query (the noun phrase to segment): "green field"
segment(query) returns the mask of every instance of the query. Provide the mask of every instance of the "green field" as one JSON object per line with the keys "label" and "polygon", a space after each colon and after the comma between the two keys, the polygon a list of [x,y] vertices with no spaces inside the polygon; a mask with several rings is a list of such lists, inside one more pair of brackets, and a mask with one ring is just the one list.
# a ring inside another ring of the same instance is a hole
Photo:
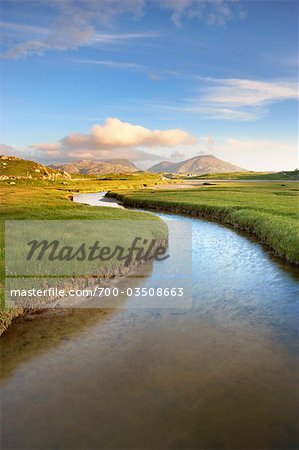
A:
{"label": "green field", "polygon": [[19,158],[0,156],[0,177],[19,178],[17,177],[26,178],[38,179],[49,178],[64,178],[63,171],[56,170],[34,161]]}
{"label": "green field", "polygon": [[152,215],[120,209],[105,207],[100,208],[72,202],[73,193],[84,192],[99,192],[114,189],[139,189],[148,186],[154,186],[161,183],[165,184],[160,175],[150,174],[139,174],[134,176],[117,175],[108,177],[110,180],[91,180],[87,178],[77,181],[73,180],[63,181],[38,180],[34,179],[17,179],[13,185],[10,184],[11,180],[0,181],[1,197],[0,201],[1,221],[0,239],[1,243],[1,256],[0,260],[1,284],[0,333],[8,326],[12,318],[20,312],[15,310],[9,311],[4,309],[3,289],[4,285],[4,220],[44,220],[48,219],[81,220],[85,219],[90,220],[109,219],[118,220],[142,220],[153,219]]}
{"label": "green field", "polygon": [[[87,192],[113,191],[127,206],[140,207],[178,213],[191,214],[195,216],[218,221],[255,234],[260,241],[268,245],[277,255],[293,264],[299,264],[298,227],[298,184],[294,182],[283,183],[273,182],[225,182],[193,189],[154,189],[157,184],[166,184],[160,175],[142,173],[128,176],[120,175],[106,176],[101,179],[84,178],[80,180],[54,181],[47,180],[21,179],[15,180],[15,184],[11,185],[9,180],[0,181],[2,195],[1,204],[1,283],[3,289],[4,275],[4,219],[66,219],[70,220],[87,219],[91,220],[104,219],[147,219],[151,216],[145,213],[106,207],[98,208],[72,202],[71,199],[74,193]],[[0,310],[1,330],[5,329],[15,315],[22,311],[5,311],[2,303]]]}
{"label": "green field", "polygon": [[128,206],[146,208],[178,213],[190,214],[228,224],[256,235],[260,241],[268,245],[277,255],[293,264],[299,264],[298,217],[298,184],[290,181],[286,184],[271,182],[232,183],[224,182],[216,185],[191,189],[171,190],[148,190],[122,193],[118,192],[114,194]]}
{"label": "green field", "polygon": [[238,172],[230,173],[208,174],[204,174],[199,176],[189,177],[187,179],[197,179],[230,180],[274,180],[272,181],[279,180],[294,180],[294,181],[299,179],[299,169],[292,171],[278,172],[274,173],[270,172]]}

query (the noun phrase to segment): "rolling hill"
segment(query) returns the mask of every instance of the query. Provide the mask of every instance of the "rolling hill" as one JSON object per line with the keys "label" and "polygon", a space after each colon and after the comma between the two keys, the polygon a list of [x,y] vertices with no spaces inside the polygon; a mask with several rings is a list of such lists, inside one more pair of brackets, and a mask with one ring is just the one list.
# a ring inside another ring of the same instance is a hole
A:
{"label": "rolling hill", "polygon": [[63,170],[69,173],[74,174],[96,175],[105,174],[130,173],[140,171],[131,161],[124,159],[112,159],[110,160],[102,161],[82,160],[74,161],[69,163],[63,164],[52,164],[50,167],[54,169]]}
{"label": "rolling hill", "polygon": [[163,172],[178,174],[186,174],[199,175],[213,173],[221,173],[225,172],[228,173],[246,171],[246,169],[241,168],[230,163],[222,160],[212,155],[200,155],[178,163],[174,163],[169,161],[164,161],[153,166],[148,169],[148,171],[156,173]]}
{"label": "rolling hill", "polygon": [[62,170],[57,170],[53,168],[48,167],[42,164],[37,162],[16,157],[12,156],[0,155],[0,179],[4,180],[9,178],[20,179],[47,179],[51,180],[62,179],[66,179],[70,178],[70,175]]}

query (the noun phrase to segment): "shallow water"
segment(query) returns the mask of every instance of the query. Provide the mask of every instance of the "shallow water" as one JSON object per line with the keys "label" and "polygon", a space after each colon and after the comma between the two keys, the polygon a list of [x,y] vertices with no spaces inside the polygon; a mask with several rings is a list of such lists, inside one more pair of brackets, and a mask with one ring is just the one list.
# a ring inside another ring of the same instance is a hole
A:
{"label": "shallow water", "polygon": [[[127,309],[107,310],[64,310],[41,316],[29,322],[20,317],[2,338],[2,448],[60,449],[298,449],[298,375],[298,321],[298,271],[275,258],[255,241],[226,227],[195,219],[176,216],[179,221],[192,224],[193,236],[192,274],[193,284],[193,303],[190,309],[131,309],[133,299],[126,299]],[[142,282],[148,286],[156,282],[162,265],[155,264]],[[177,246],[170,229],[170,249]],[[162,218],[170,217],[159,213]]]}
{"label": "shallow water", "polygon": [[120,202],[113,198],[106,197],[105,194],[107,193],[105,190],[104,192],[87,194],[80,194],[74,195],[73,200],[74,201],[79,203],[88,204],[92,206],[107,206],[117,208],[123,208],[123,207]]}

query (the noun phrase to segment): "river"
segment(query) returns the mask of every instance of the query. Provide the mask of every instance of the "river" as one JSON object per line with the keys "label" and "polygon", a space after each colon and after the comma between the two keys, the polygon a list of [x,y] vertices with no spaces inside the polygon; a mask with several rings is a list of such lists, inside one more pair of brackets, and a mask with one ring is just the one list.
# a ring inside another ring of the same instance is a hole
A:
{"label": "river", "polygon": [[[32,320],[18,318],[2,338],[2,375],[1,379],[2,449],[255,449],[298,449],[298,350],[298,271],[276,258],[252,238],[221,225],[187,217],[171,216],[182,222],[192,224],[192,287],[193,297],[192,308],[184,310],[130,308],[131,298],[126,299],[127,308],[112,310],[88,309],[61,310],[40,315]],[[143,282],[149,285],[156,280],[161,267],[156,262]],[[103,205],[102,194],[84,194],[84,202]],[[169,246],[177,246],[170,233]],[[165,220],[170,215],[156,214]]]}

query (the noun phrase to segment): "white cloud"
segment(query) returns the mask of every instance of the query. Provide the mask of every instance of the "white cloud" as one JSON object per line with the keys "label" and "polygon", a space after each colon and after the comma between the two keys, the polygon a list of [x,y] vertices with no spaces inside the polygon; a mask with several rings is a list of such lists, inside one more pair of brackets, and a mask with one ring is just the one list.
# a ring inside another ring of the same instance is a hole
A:
{"label": "white cloud", "polygon": [[131,40],[136,40],[151,38],[156,38],[162,35],[157,32],[123,33],[96,33],[92,27],[80,30],[73,25],[67,28],[63,27],[64,32],[60,34],[54,30],[50,30],[43,29],[43,33],[41,33],[47,37],[43,38],[26,40],[15,45],[3,53],[3,57],[9,59],[20,59],[35,54],[42,55],[48,50],[54,50],[58,51],[73,50],[85,45],[102,44],[117,44],[119,45]]}
{"label": "white cloud", "polygon": [[[39,18],[40,10],[40,2],[36,2],[37,9],[33,1],[31,8],[31,13],[39,23],[14,23],[6,21],[2,21],[3,41],[9,42],[9,47],[2,56],[12,59],[17,59],[36,54],[40,55],[49,50],[61,51],[77,49],[81,46],[121,43],[131,40],[154,38],[160,35],[154,31],[147,31],[131,33],[106,33],[102,31],[103,27],[115,25],[116,19],[125,14],[136,20],[141,18],[149,8],[153,7],[153,2],[149,0],[71,0],[56,1],[43,0],[43,6],[49,8],[49,23],[41,27]],[[172,19],[178,27],[183,18],[196,18],[204,21],[210,25],[223,25],[236,16],[240,16],[240,8],[237,1],[219,0],[161,0],[154,3],[154,7],[170,10],[172,14]],[[26,6],[26,0],[20,0],[19,5],[21,11],[23,2]]]}
{"label": "white cloud", "polygon": [[85,65],[96,65],[113,69],[124,69],[135,70],[133,69],[140,70],[145,69],[145,66],[139,64],[128,62],[111,61],[101,60],[76,59],[73,59],[72,62],[81,64]]}
{"label": "white cloud", "polygon": [[[149,38],[158,36],[155,32],[125,33],[108,33],[98,32],[97,27],[111,24],[119,16],[127,13],[136,19],[142,15],[145,4],[145,0],[101,0],[100,2],[96,0],[65,0],[63,1],[44,1],[42,6],[49,7],[52,11],[53,15],[50,14],[50,20],[48,26],[42,26],[34,24],[13,23],[9,22],[2,22],[2,29],[7,33],[10,38],[20,40],[14,45],[10,46],[3,56],[12,59],[19,59],[34,54],[42,54],[48,50],[62,51],[75,49],[81,46],[86,45],[121,42],[133,39]],[[40,11],[36,8],[36,15],[37,19]],[[32,12],[34,13],[34,5],[32,5]],[[20,2],[20,9],[23,3]]]}
{"label": "white cloud", "polygon": [[[61,146],[62,148],[61,143],[57,142],[55,143],[53,143],[39,144],[38,147],[39,150],[46,153],[47,156],[60,156]],[[35,146],[32,146],[32,148],[35,148]]]}
{"label": "white cloud", "polygon": [[213,25],[222,26],[235,17],[243,18],[245,15],[237,1],[217,0],[160,0],[161,6],[172,11],[172,20],[177,26],[181,26],[182,22],[184,18],[198,18],[205,21],[209,25]]}
{"label": "white cloud", "polygon": [[216,149],[216,143],[213,137],[209,135],[210,136],[205,136],[203,139],[206,153],[210,154],[214,154]]}
{"label": "white cloud", "polygon": [[12,32],[15,34],[24,34],[37,35],[35,34],[42,35],[40,34],[46,35],[50,32],[47,28],[40,26],[26,24],[20,23],[16,23],[4,21],[0,21],[0,26],[3,33],[3,30],[7,30]]}
{"label": "white cloud", "polygon": [[203,78],[201,81],[201,86],[193,97],[185,99],[179,104],[160,104],[155,106],[161,109],[166,109],[173,112],[180,112],[194,114],[199,114],[202,118],[222,120],[249,121],[255,120],[266,116],[268,112],[268,108],[271,103],[289,100],[294,100],[298,98],[298,87],[296,81],[282,80],[275,80],[267,81],[243,79],[211,79]]}
{"label": "white cloud", "polygon": [[228,120],[241,121],[251,121],[265,116],[267,111],[263,108],[257,107],[253,109],[241,108],[238,109],[226,108],[221,107],[222,105],[209,106],[204,103],[201,98],[194,98],[192,99],[185,99],[178,103],[149,103],[147,106],[154,110],[165,110],[172,114],[181,113],[185,116],[188,115],[197,115],[202,119]]}
{"label": "white cloud", "polygon": [[146,32],[145,30],[144,32],[134,33],[113,33],[115,34],[107,33],[96,33],[93,37],[92,41],[94,42],[107,43],[121,43],[122,41],[131,40],[135,40],[149,38],[156,38],[161,36],[161,33],[152,31]]}
{"label": "white cloud", "polygon": [[11,146],[1,143],[0,144],[0,155],[13,155],[15,151],[15,149]]}
{"label": "white cloud", "polygon": [[296,82],[280,81],[274,81],[268,82],[255,80],[241,79],[212,79],[213,86],[209,88],[207,94],[202,97],[202,101],[208,104],[224,105],[234,107],[251,106],[262,105],[269,102],[291,99],[296,99],[298,96],[298,86]]}
{"label": "white cloud", "polygon": [[181,160],[185,159],[186,158],[185,154],[182,154],[184,153],[177,151],[179,150],[175,150],[175,151],[171,153],[170,158],[170,159]]}
{"label": "white cloud", "polygon": [[279,141],[267,140],[243,140],[234,138],[230,138],[224,143],[219,145],[215,144],[215,152],[218,157],[225,159],[235,164],[250,170],[265,171],[270,171],[293,170],[299,165],[298,160],[298,146],[295,144]]}
{"label": "white cloud", "polygon": [[209,117],[218,119],[235,120],[241,120],[248,121],[257,119],[267,115],[267,107],[270,103],[288,100],[293,100],[298,98],[298,87],[296,81],[280,80],[265,81],[244,79],[208,79],[208,86],[201,90],[200,96],[197,101],[204,109]]}
{"label": "white cloud", "polygon": [[31,158],[33,157],[32,152],[19,149],[12,146],[1,143],[0,144],[0,155],[13,156],[26,159]]}
{"label": "white cloud", "polygon": [[14,46],[13,48],[8,51],[4,53],[4,57],[8,59],[18,59],[26,57],[32,55],[41,55],[43,54],[45,49],[47,48],[46,45],[39,41],[32,41],[34,40],[30,41],[23,42]]}
{"label": "white cloud", "polygon": [[103,125],[94,125],[91,130],[90,134],[74,133],[66,136],[59,141],[54,143],[46,143],[33,145],[31,148],[35,148],[38,152],[48,157],[64,157],[68,159],[80,158],[103,159],[120,158],[118,157],[126,158],[137,161],[142,160],[153,159],[153,154],[144,151],[145,147],[155,149],[163,147],[169,148],[184,145],[192,145],[197,143],[196,138],[181,129],[153,130],[137,125],[122,121],[116,118],[108,118]]}
{"label": "white cloud", "polygon": [[264,117],[266,114],[265,110],[261,108],[256,108],[250,111],[245,109],[241,110],[242,109],[236,109],[216,107],[211,107],[205,106],[198,109],[198,113],[199,112],[207,118],[211,119],[220,120],[246,121],[252,121]]}

